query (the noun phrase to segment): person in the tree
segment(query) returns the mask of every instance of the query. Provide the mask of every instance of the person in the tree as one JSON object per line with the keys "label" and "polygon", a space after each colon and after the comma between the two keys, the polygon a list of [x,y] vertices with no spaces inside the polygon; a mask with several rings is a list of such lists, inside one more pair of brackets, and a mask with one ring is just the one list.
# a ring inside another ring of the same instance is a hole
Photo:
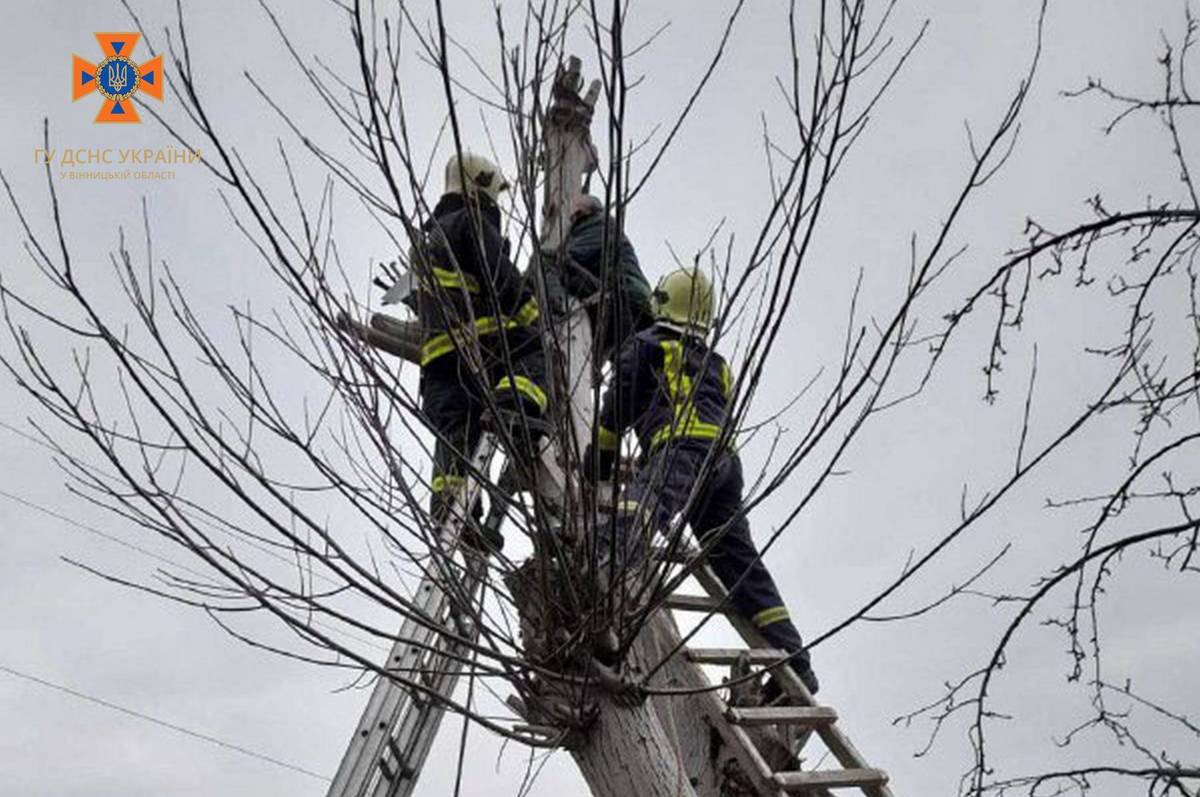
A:
{"label": "person in the tree", "polygon": [[642,271],[633,245],[623,231],[618,237],[616,220],[604,211],[603,201],[594,196],[585,194],[577,197],[571,205],[571,223],[566,246],[566,288],[571,295],[583,300],[598,299],[586,305],[593,332],[598,360],[607,359],[632,334],[652,324],[650,285]]}

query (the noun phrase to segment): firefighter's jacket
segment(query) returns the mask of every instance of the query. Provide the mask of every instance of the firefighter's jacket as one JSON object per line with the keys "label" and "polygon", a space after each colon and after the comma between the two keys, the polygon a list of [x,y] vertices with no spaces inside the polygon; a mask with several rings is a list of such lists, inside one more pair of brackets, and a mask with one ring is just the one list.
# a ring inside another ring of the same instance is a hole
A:
{"label": "firefighter's jacket", "polygon": [[659,322],[628,339],[618,356],[610,386],[603,397],[597,432],[597,443],[601,452],[614,451],[624,430],[633,426],[644,456],[666,442],[683,439],[732,442],[732,434],[724,431],[729,416],[733,385],[732,373],[726,361],[697,337],[684,334]]}
{"label": "firefighter's jacket", "polygon": [[427,332],[421,353],[421,366],[425,367],[477,339],[485,346],[500,333],[508,333],[513,346],[523,345],[534,334],[530,328],[538,318],[538,306],[522,275],[509,258],[508,243],[501,234],[499,209],[492,203],[469,200],[460,194],[445,194],[422,229],[422,239],[413,247],[411,259],[419,281],[417,300],[418,318]]}
{"label": "firefighter's jacket", "polygon": [[[641,269],[637,256],[632,244],[623,233],[618,240],[605,240],[606,235],[615,235],[616,222],[601,212],[595,212],[578,220],[572,225],[567,244],[567,253],[572,263],[595,282],[588,292],[598,290],[605,279],[609,280],[606,290],[611,291],[615,288],[624,292],[630,301],[649,310],[651,295],[651,288]],[[610,247],[611,261],[617,269],[616,280],[606,272],[604,265],[605,243]],[[573,294],[579,295],[585,292],[568,283]]]}

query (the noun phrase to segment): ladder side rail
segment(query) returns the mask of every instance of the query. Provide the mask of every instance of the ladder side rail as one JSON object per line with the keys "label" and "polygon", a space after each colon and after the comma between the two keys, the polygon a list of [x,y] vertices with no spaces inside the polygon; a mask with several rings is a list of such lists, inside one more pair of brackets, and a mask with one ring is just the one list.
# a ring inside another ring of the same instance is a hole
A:
{"label": "ladder side rail", "polygon": [[[815,730],[829,750],[843,767],[850,769],[870,769],[860,753],[836,724],[818,726]],[[816,701],[789,666],[783,665],[773,669],[772,673],[788,693],[803,706],[818,707]],[[728,599],[728,592],[708,564],[704,563],[693,571],[697,580],[711,597],[723,600]],[[726,616],[750,648],[768,647],[766,642],[750,622],[735,612],[727,612]],[[870,797],[894,797],[887,784],[863,786],[862,791]]]}
{"label": "ladder side rail", "polygon": [[[377,681],[329,791],[329,797],[359,797],[367,792],[366,784],[388,744],[391,728],[407,707],[412,696],[409,689],[381,676]],[[384,668],[402,673],[415,673],[419,670],[422,659],[437,642],[437,636],[431,628],[410,618],[402,626]],[[448,604],[447,596],[441,593],[433,579],[427,577],[417,588],[422,597],[421,610],[428,616],[441,620],[442,611]]]}
{"label": "ladder side rail", "polygon": [[[387,787],[371,792],[372,797],[408,797],[412,794],[446,711],[446,703],[430,695],[411,695],[410,699],[416,707],[415,711],[407,712],[386,752],[383,763],[390,763],[388,756],[400,758],[393,765],[400,776]],[[449,700],[465,667],[465,659],[470,649],[467,644],[451,642],[449,654],[440,662],[434,662],[432,692]],[[485,557],[468,556],[469,591],[472,602],[482,589],[487,566]]]}
{"label": "ladder side rail", "polygon": [[[391,706],[380,712],[373,727],[381,734],[382,748],[378,760],[370,767],[361,793],[373,795],[387,793],[387,789],[394,788],[398,777],[412,778],[419,769],[419,749],[416,744],[434,708],[444,705],[437,696],[447,697],[463,664],[462,657],[468,653],[468,646],[450,640],[443,646],[436,645],[437,639],[430,639],[431,647],[418,646],[415,639],[409,646],[420,653],[408,671],[412,679],[421,683],[424,689],[415,691],[388,681]],[[449,623],[450,617],[448,613],[445,618]]]}
{"label": "ladder side rail", "polygon": [[[327,793],[327,797],[363,797],[392,737],[392,729],[404,712],[413,710],[410,689],[387,678],[379,677]],[[438,633],[436,626],[444,622],[452,601],[437,576],[424,577],[418,587],[418,611],[423,620],[409,616],[401,626],[384,668],[403,673],[415,671],[427,651],[455,645],[453,641]],[[449,555],[455,550],[462,532],[463,520],[469,517],[469,508],[482,492],[482,483],[473,475],[485,472],[499,444],[494,435],[486,434],[481,440],[471,461],[470,476],[463,491],[454,499],[449,521],[441,528],[443,555]],[[442,686],[451,692],[457,678]],[[448,699],[450,693],[439,693]]]}

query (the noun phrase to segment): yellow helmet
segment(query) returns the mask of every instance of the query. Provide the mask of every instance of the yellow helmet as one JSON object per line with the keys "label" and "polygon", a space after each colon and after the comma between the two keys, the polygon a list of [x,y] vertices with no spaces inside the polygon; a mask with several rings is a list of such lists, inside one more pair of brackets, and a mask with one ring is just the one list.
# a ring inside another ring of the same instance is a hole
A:
{"label": "yellow helmet", "polygon": [[653,294],[652,308],[655,318],[684,327],[702,334],[707,334],[711,326],[714,308],[713,286],[707,275],[697,269],[685,269],[681,268],[667,274],[659,282]]}
{"label": "yellow helmet", "polygon": [[498,166],[483,156],[464,151],[460,158],[457,154],[451,157],[446,164],[444,180],[444,193],[455,193],[473,195],[481,193],[489,198],[492,202],[496,202],[500,193],[508,188],[508,184],[504,178]]}

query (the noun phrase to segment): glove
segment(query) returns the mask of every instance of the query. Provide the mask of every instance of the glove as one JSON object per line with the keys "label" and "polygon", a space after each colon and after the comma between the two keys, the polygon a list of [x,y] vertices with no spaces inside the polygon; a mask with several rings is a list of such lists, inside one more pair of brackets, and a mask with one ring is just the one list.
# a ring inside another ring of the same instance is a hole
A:
{"label": "glove", "polygon": [[584,477],[590,484],[594,485],[599,482],[611,480],[617,452],[609,450],[599,449],[590,443],[584,453],[583,461]]}

